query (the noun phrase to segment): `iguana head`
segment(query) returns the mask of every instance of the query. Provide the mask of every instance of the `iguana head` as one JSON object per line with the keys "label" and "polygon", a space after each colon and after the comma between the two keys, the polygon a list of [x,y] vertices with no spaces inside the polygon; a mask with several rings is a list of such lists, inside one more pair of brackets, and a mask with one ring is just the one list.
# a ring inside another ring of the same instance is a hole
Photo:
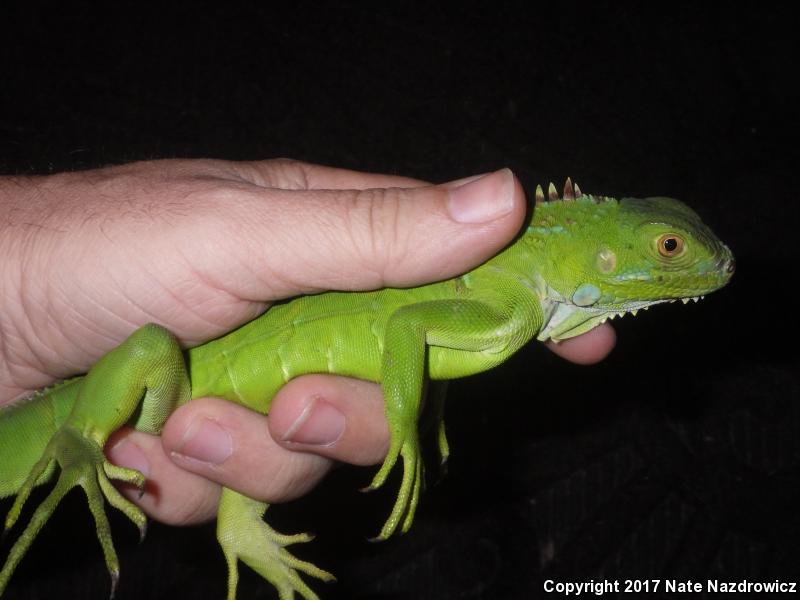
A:
{"label": "iguana head", "polygon": [[542,298],[545,311],[545,324],[538,336],[539,340],[551,339],[558,341],[583,333],[611,318],[664,302],[696,300],[728,283],[736,265],[731,252],[688,206],[677,200],[663,197],[614,199],[583,194],[568,179],[563,196],[559,199],[551,183],[550,190],[551,202],[543,202],[543,190],[537,188],[537,206],[525,237],[534,248],[538,269],[536,284]]}

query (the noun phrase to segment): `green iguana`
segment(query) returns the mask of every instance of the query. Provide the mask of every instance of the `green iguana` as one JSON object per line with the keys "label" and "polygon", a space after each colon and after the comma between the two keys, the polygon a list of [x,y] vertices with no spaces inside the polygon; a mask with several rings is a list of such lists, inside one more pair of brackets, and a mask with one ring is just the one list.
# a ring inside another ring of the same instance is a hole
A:
{"label": "green iguana", "polygon": [[[0,497],[17,495],[4,524],[6,531],[14,525],[33,487],[49,480],[60,466],[57,482],[14,544],[0,573],[0,594],[6,588],[13,571],[63,496],[76,485],[85,489],[114,589],[120,572],[104,507],[104,498],[145,532],[146,516],[121,495],[110,482],[114,480],[144,485],[144,477],[137,471],[116,466],[105,460],[102,449],[110,434],[128,422],[142,431],[157,433],[171,411],[195,397],[218,396],[267,414],[274,393],[290,379],[305,373],[334,373],[382,383],[391,435],[390,450],[368,489],[380,488],[399,458],[404,471],[399,494],[378,539],[410,528],[420,494],[422,475],[417,425],[425,377],[441,381],[481,372],[500,364],[531,339],[560,341],[585,332],[613,317],[665,302],[694,300],[727,284],[735,268],[732,254],[685,204],[671,198],[621,199],[583,194],[568,178],[561,198],[550,183],[547,202],[541,186],[536,189],[536,205],[525,231],[504,251],[471,272],[456,278],[415,288],[305,296],[271,307],[265,314],[220,338],[183,352],[169,332],[157,324],[146,324],[102,358],[84,375],[43,390],[25,400],[0,410]],[[300,572],[327,581],[334,576],[291,555],[284,547],[311,539],[307,534],[283,535],[270,528],[262,519],[268,505],[224,488],[218,510],[217,536],[229,568],[228,600],[235,599],[240,559],[274,585],[282,599],[318,597],[300,577]],[[441,413],[437,409],[438,445],[443,461],[449,452]]]}

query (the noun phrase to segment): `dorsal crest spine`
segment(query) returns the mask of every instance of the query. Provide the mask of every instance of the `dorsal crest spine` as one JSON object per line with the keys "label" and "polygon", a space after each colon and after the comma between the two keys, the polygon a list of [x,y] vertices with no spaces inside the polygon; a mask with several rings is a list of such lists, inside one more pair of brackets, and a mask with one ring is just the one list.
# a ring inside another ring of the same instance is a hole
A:
{"label": "dorsal crest spine", "polygon": [[584,194],[577,183],[573,183],[570,177],[566,178],[562,194],[560,196],[553,182],[548,183],[547,198],[543,188],[540,184],[536,186],[535,195],[535,202],[536,206],[550,202],[571,202],[580,199],[587,198],[596,203],[608,200],[608,198],[603,196],[596,196],[589,194]]}

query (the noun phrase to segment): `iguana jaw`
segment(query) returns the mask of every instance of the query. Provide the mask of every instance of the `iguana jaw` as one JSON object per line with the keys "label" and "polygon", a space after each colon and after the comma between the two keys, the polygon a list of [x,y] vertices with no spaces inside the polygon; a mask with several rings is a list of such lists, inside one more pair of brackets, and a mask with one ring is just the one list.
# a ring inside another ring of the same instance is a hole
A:
{"label": "iguana jaw", "polygon": [[623,316],[628,313],[636,314],[640,309],[647,309],[651,305],[669,302],[669,300],[658,300],[647,302],[630,302],[623,308],[610,310],[605,308],[583,307],[565,301],[546,301],[545,314],[546,323],[536,338],[541,341],[551,340],[557,342],[585,333],[610,319]]}
{"label": "iguana jaw", "polygon": [[550,340],[557,342],[585,333],[608,320],[612,320],[629,313],[635,316],[639,310],[646,310],[651,306],[664,303],[673,303],[680,300],[685,304],[691,301],[696,302],[705,297],[701,295],[692,297],[654,300],[650,301],[632,301],[612,308],[600,307],[581,307],[562,299],[558,300],[547,299],[543,303],[545,324],[537,336],[538,341]]}

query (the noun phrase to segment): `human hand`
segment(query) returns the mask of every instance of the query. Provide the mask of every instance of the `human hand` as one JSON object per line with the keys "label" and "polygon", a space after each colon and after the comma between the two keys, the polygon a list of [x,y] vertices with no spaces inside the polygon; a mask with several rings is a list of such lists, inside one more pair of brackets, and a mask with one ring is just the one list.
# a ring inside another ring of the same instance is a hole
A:
{"label": "human hand", "polygon": [[[453,276],[481,263],[509,242],[520,226],[525,210],[522,190],[507,169],[458,187],[459,182],[437,186],[401,177],[358,173],[282,160],[251,163],[200,160],[142,162],[107,169],[37,178],[0,179],[0,197],[6,222],[0,222],[0,279],[4,309],[0,319],[0,404],[10,402],[60,378],[83,372],[145,322],[161,322],[187,347],[224,334],[268,309],[270,301],[326,290],[353,290],[412,286]],[[128,494],[151,516],[170,523],[198,522],[214,515],[220,483],[268,503],[291,499],[311,489],[336,461],[370,465],[381,461],[389,444],[380,389],[376,384],[331,376],[310,375],[291,381],[274,398],[268,418],[220,399],[200,399],[180,408],[166,423],[161,439],[125,429],[110,439],[106,452],[115,463],[144,471],[149,483],[143,498]],[[613,346],[613,331],[607,326],[556,346],[557,353],[576,362],[599,361]]]}

